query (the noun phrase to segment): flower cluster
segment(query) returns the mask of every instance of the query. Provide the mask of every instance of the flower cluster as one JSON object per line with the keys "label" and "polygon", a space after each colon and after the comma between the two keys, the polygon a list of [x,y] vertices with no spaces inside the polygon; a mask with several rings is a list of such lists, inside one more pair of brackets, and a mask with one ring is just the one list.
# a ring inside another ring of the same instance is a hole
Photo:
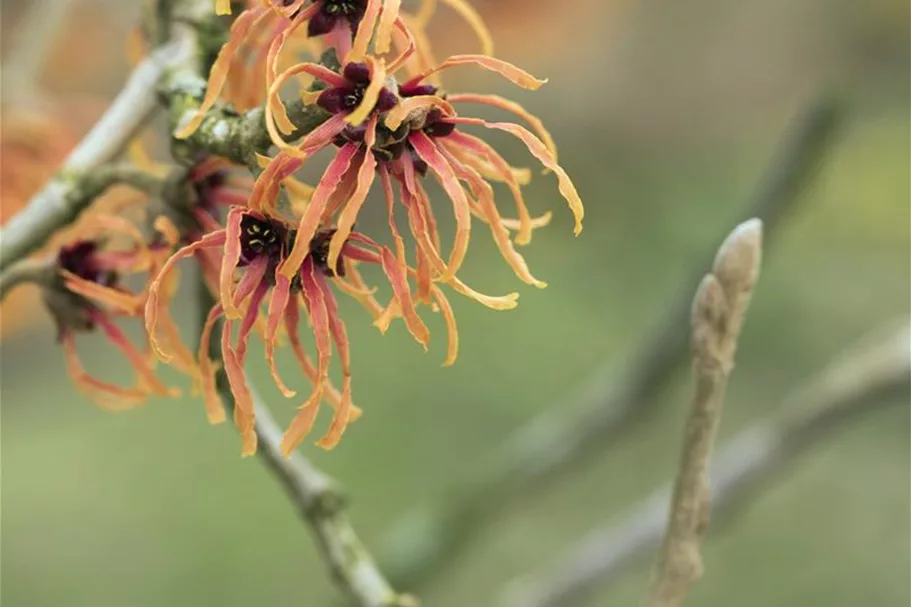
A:
{"label": "flower cluster", "polygon": [[[260,334],[274,382],[286,398],[297,395],[296,383],[280,376],[275,362],[278,344],[288,343],[310,388],[281,441],[286,456],[310,433],[323,401],[333,409],[331,424],[318,444],[327,449],[337,445],[348,424],[362,414],[353,402],[350,345],[336,297],[339,292],[360,302],[381,332],[400,319],[416,341],[427,349],[431,335],[419,311],[424,307],[441,314],[449,332],[445,364],[452,364],[458,355],[458,334],[447,288],[498,311],[516,307],[518,294],[488,295],[475,290],[460,278],[475,220],[486,226],[503,259],[523,282],[542,288],[516,246],[530,244],[534,230],[549,224],[550,213],[534,218],[525,204],[523,189],[531,179],[531,170],[514,166],[472,130],[496,130],[514,136],[554,178],[575,219],[575,234],[582,230],[583,207],[573,182],[559,164],[554,140],[539,120],[515,102],[491,94],[446,92],[441,77],[452,68],[468,66],[492,72],[523,89],[535,90],[545,82],[494,56],[490,36],[477,13],[462,0],[442,0],[476,31],[481,52],[435,60],[425,29],[437,3],[425,0],[414,14],[402,9],[400,0],[215,0],[217,12],[233,18],[229,36],[213,64],[201,108],[182,119],[174,137],[187,138],[199,129],[210,108],[228,104],[239,110],[262,106],[273,152],[261,157],[256,179],[242,178],[223,160],[205,157],[188,170],[186,179],[193,203],[183,210],[154,213],[154,243],[114,254],[92,239],[62,249],[58,262],[63,292],[79,299],[81,313],[60,323],[71,369],[79,384],[97,396],[130,398],[169,393],[153,375],[152,355],[187,373],[203,397],[210,422],[225,419],[216,384],[217,361],[211,360],[210,340],[221,321],[221,360],[233,398],[234,421],[240,431],[244,456],[257,451],[254,399],[244,371],[250,334]],[[117,389],[85,375],[72,352],[72,331],[99,326],[135,367],[140,378],[135,390]],[[177,287],[176,268],[185,258],[195,261],[215,299],[195,354],[183,343],[168,309]],[[134,352],[109,318],[113,314],[143,315],[151,354]],[[384,201],[389,233],[368,235],[354,226],[374,189]],[[322,112],[325,121],[309,132],[299,132],[291,118],[291,103]],[[320,179],[313,187],[299,180],[299,171],[323,151],[329,159]],[[518,122],[490,121],[464,114],[464,107],[485,105],[513,116]],[[148,287],[135,295],[118,287],[120,275],[140,271],[149,275]],[[443,242],[436,218],[441,205],[449,208],[456,228],[451,244]],[[384,306],[360,270],[372,265],[387,284]],[[493,185],[502,184],[509,193],[515,216],[503,217]],[[298,335],[303,315],[314,333],[315,354],[311,357]],[[431,179],[440,185],[448,202],[432,199],[426,186]],[[342,376],[336,385],[329,376],[333,352],[337,355]],[[397,213],[407,219],[408,234],[399,232]]]}

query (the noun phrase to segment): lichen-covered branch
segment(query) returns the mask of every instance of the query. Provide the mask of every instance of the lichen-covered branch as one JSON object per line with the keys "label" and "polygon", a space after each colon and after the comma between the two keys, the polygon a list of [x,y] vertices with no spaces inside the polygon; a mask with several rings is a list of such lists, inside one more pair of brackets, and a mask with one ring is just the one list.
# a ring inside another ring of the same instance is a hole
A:
{"label": "lichen-covered branch", "polygon": [[[337,585],[361,607],[417,607],[417,601],[410,596],[396,593],[357,534],[344,512],[347,502],[337,482],[315,467],[297,451],[286,459],[281,450],[282,431],[259,396],[251,389],[255,402],[255,429],[259,446],[257,454],[283,487],[297,511],[312,531],[323,557]],[[200,321],[204,322],[213,301],[207,287],[200,280],[198,300],[200,309]],[[218,389],[227,407],[233,408],[233,395],[223,370],[217,377]],[[220,322],[216,327],[210,342],[210,358],[218,361],[221,356],[219,335],[222,329]]]}
{"label": "lichen-covered branch", "polygon": [[[875,336],[852,348],[787,397],[778,408],[781,413],[776,418],[754,424],[730,439],[713,458],[710,470],[714,528],[721,522],[733,518],[793,462],[862,414],[868,415],[886,406],[907,407],[908,382],[911,378],[911,326],[906,320],[897,326],[893,325],[877,331]],[[504,588],[499,604],[503,607],[566,607],[583,602],[590,590],[606,587],[632,565],[659,546],[667,524],[667,504],[673,488],[668,485],[658,489],[617,520],[591,533],[540,570],[512,581]]]}
{"label": "lichen-covered branch", "polygon": [[684,432],[684,442],[672,498],[668,528],[653,574],[653,579],[645,605],[649,607],[677,607],[683,603],[692,584],[702,573],[700,542],[707,528],[710,506],[708,467],[722,411],[727,381],[733,367],[738,338],[760,270],[762,245],[762,223],[754,219],[739,225],[721,247],[711,272],[704,277],[694,299],[691,322],[695,392]]}
{"label": "lichen-covered branch", "polygon": [[[174,0],[170,9],[175,22],[160,26],[172,33],[168,40],[137,67],[104,115],[66,160],[63,167],[47,185],[31,199],[25,209],[10,219],[0,232],[0,271],[43,245],[52,234],[75,219],[105,189],[86,186],[105,180],[99,170],[114,159],[149,119],[161,101],[169,112],[172,127],[201,104],[206,86],[205,68],[202,62],[213,27],[208,25],[214,18],[211,0]],[[189,161],[200,155],[222,156],[240,164],[256,167],[254,153],[267,151],[270,143],[261,107],[240,114],[227,107],[217,107],[208,115],[201,128],[191,137],[175,146],[175,151]],[[289,108],[290,117],[302,134],[318,126],[327,117],[323,110],[298,104]]]}
{"label": "lichen-covered branch", "polygon": [[102,166],[114,159],[152,115],[156,107],[155,88],[168,65],[181,58],[186,47],[178,43],[172,43],[159,49],[137,67],[126,83],[123,89],[106,112],[66,160],[63,166],[44,188],[32,197],[27,206],[5,224],[0,232],[0,271],[43,245],[52,234],[75,219],[105,188],[86,187],[97,182],[103,182],[104,178],[93,174]]}
{"label": "lichen-covered branch", "polygon": [[[715,253],[713,249],[697,266],[693,277],[682,284],[686,287],[657,318],[658,322],[633,349],[628,363],[619,369],[611,363],[596,371],[572,401],[555,402],[505,440],[503,446],[470,469],[472,473],[443,492],[444,498],[410,513],[393,530],[386,549],[389,568],[395,580],[415,588],[448,558],[453,558],[494,513],[523,493],[539,490],[544,483],[578,461],[614,443],[630,425],[654,409],[660,401],[655,397],[687,359],[686,327],[693,292]],[[827,153],[843,120],[841,107],[829,93],[821,95],[794,119],[744,212],[744,219],[756,217],[763,221],[766,241],[771,242],[787,212],[795,206]]]}

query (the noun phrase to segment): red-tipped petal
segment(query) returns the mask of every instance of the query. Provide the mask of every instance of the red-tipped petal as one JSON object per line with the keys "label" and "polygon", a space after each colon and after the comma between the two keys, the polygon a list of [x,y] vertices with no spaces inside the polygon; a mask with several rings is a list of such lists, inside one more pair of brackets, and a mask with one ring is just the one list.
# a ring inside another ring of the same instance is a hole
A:
{"label": "red-tipped petal", "polygon": [[329,198],[338,185],[358,151],[359,146],[354,144],[347,144],[340,149],[322,177],[304,214],[301,218],[293,247],[287,257],[279,267],[279,271],[286,277],[290,279],[297,273],[309,252],[309,247],[318,227]]}
{"label": "red-tipped petal", "polygon": [[232,319],[240,318],[241,313],[234,302],[233,291],[235,269],[241,258],[241,222],[245,211],[240,206],[230,210],[226,219],[224,255],[220,272],[219,289],[220,299],[226,318]]}
{"label": "red-tipped petal", "polygon": [[470,234],[471,218],[469,204],[464,191],[458,181],[449,163],[441,153],[431,138],[420,131],[409,135],[409,140],[420,158],[435,172],[443,187],[453,202],[456,221],[456,234],[448,265],[448,271],[440,280],[445,282],[455,275],[464,260],[468,247]]}
{"label": "red-tipped petal", "polygon": [[221,305],[216,304],[211,308],[201,332],[198,356],[201,379],[201,389],[208,421],[212,424],[223,423],[226,418],[223,404],[217,390],[214,364],[209,355],[209,347],[211,336],[217,321],[222,315]]}

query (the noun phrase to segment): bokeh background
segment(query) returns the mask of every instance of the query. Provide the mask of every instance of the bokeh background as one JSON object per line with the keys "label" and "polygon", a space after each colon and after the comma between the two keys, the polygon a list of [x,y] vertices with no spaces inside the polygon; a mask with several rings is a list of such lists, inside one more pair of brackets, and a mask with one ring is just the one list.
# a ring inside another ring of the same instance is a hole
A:
{"label": "bokeh background", "polygon": [[[520,308],[501,314],[455,299],[462,340],[459,362],[443,370],[444,328],[434,319],[435,343],[426,355],[399,325],[382,337],[355,305],[343,305],[353,345],[356,397],[366,413],[331,454],[306,444],[304,453],[346,485],[352,500],[350,515],[366,543],[381,556],[392,528],[417,505],[448,499],[452,479],[470,479],[513,431],[545,408],[566,406],[597,368],[622,365],[692,275],[694,266],[738,218],[793,118],[825,89],[845,101],[846,121],[811,187],[795,204],[771,249],[743,336],[720,439],[775,413],[786,394],[872,328],[909,312],[909,42],[909,6],[906,0],[693,0],[530,0],[475,0],[497,38],[499,55],[551,80],[538,94],[506,90],[494,79],[460,71],[450,88],[486,89],[509,94],[546,119],[587,206],[586,231],[576,240],[551,177],[541,176],[527,191],[535,210],[555,209],[555,220],[525,252],[532,269],[551,286],[542,292],[518,284],[487,239],[476,236],[465,275],[487,292],[521,291]],[[2,307],[2,600],[5,605],[340,605],[310,536],[276,484],[257,458],[241,459],[231,427],[208,427],[199,401],[155,401],[123,415],[102,412],[69,387],[51,322],[26,287]],[[735,521],[712,534],[705,548],[707,575],[695,588],[689,604],[711,606],[906,606],[911,600],[909,413],[905,405],[869,415],[829,436],[769,485]],[[650,414],[559,477],[500,509],[460,553],[414,590],[430,607],[495,606],[507,580],[545,567],[551,558],[649,493],[673,473],[690,386],[683,370],[669,382]],[[62,127],[45,135],[61,141],[86,129],[129,72],[125,43],[140,4],[108,0],[70,1],[29,108],[64,107]],[[17,77],[9,59],[29,1],[3,0],[3,131],[16,129]],[[582,605],[637,605],[647,580],[650,554],[617,582],[600,586]],[[434,30],[443,48],[467,50],[476,42],[444,8]],[[100,340],[82,341],[91,368],[118,377],[125,369]],[[295,407],[262,382],[276,416],[287,421]],[[6,189],[21,174],[4,170],[3,217],[22,203]],[[177,311],[189,330],[194,312],[187,301]],[[498,140],[514,159],[524,158],[519,148]],[[252,355],[253,376],[265,373]]]}

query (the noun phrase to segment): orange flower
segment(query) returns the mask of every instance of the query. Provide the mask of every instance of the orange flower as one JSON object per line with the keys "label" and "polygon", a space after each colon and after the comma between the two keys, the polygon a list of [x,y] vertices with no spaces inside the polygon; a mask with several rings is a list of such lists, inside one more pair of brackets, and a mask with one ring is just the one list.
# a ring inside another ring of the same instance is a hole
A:
{"label": "orange flower", "polygon": [[[280,152],[257,180],[249,207],[267,214],[275,214],[275,201],[280,185],[318,151],[333,144],[341,146],[314,191],[297,227],[297,240],[279,270],[286,278],[294,275],[307,256],[309,242],[320,228],[335,224],[337,228],[329,249],[329,263],[333,265],[348,237],[375,178],[379,175],[388,198],[393,198],[391,181],[397,182],[417,248],[418,299],[430,303],[432,282],[441,282],[488,306],[499,310],[515,307],[517,294],[495,297],[479,294],[456,277],[468,250],[472,215],[487,223],[504,258],[522,281],[542,288],[545,284],[534,277],[512,242],[508,229],[517,229],[516,244],[528,244],[533,229],[547,223],[549,215],[534,220],[529,214],[520,189],[529,178],[528,172],[513,168],[489,144],[458,129],[461,125],[475,125],[508,132],[523,142],[532,154],[557,176],[559,189],[574,213],[576,235],[581,231],[584,211],[578,192],[566,172],[558,164],[553,140],[540,121],[515,103],[498,97],[477,94],[444,96],[435,85],[426,83],[427,77],[454,66],[473,65],[490,70],[525,88],[536,89],[544,82],[508,63],[485,56],[467,55],[451,57],[440,65],[398,86],[382,61],[368,57],[366,63],[348,63],[339,73],[313,63],[299,63],[279,76],[271,93],[265,121]],[[333,116],[296,144],[287,144],[277,130],[273,108],[281,105],[275,90],[288,78],[305,73],[330,86],[318,95],[315,102]],[[431,170],[451,200],[458,230],[447,260],[443,259],[432,206],[420,180]],[[511,112],[529,123],[538,135],[519,125],[458,116],[453,103],[483,103]],[[510,188],[517,210],[518,219],[503,219],[497,209],[490,181],[502,181]],[[394,226],[393,204],[389,203],[390,226]],[[401,267],[406,265],[403,245],[399,255]]]}
{"label": "orange flower", "polygon": [[[340,289],[361,301],[374,315],[378,323],[383,325],[383,310],[373,299],[356,269],[355,262],[375,263],[381,266],[392,286],[394,300],[387,309],[401,310],[417,338],[425,344],[429,336],[426,327],[416,314],[407,281],[410,268],[402,268],[388,249],[357,233],[351,233],[338,260],[330,266],[327,255],[335,230],[320,230],[311,238],[306,258],[293,276],[287,277],[278,271],[285,260],[296,234],[282,222],[243,207],[233,207],[228,214],[225,228],[208,233],[179,250],[165,262],[152,283],[146,306],[146,324],[154,350],[163,360],[172,361],[172,355],[157,337],[162,312],[161,291],[178,261],[203,252],[222,252],[218,293],[220,299],[210,312],[203,330],[198,362],[206,408],[211,422],[223,421],[222,407],[215,387],[213,362],[209,359],[208,344],[216,321],[223,317],[222,350],[226,373],[235,399],[234,420],[241,433],[243,456],[255,453],[257,447],[253,399],[244,374],[248,338],[268,300],[265,327],[266,358],[277,386],[288,399],[296,394],[278,375],[274,357],[279,325],[283,323],[295,356],[314,387],[284,435],[282,449],[287,456],[311,430],[321,401],[326,400],[335,411],[330,429],[317,444],[328,449],[336,445],[349,422],[359,417],[361,411],[352,404],[350,358],[347,334],[330,284],[335,283]],[[317,359],[315,364],[304,351],[297,334],[301,305],[306,311],[316,339]],[[328,370],[333,344],[341,359],[343,376],[341,392],[329,380]],[[455,329],[448,303],[438,291],[435,297],[454,334]],[[235,342],[231,342],[234,323],[240,322]],[[235,274],[240,271],[240,280],[235,283]]]}
{"label": "orange flower", "polygon": [[[64,349],[68,372],[78,389],[102,406],[118,410],[142,405],[150,395],[177,396],[180,392],[167,388],[155,375],[152,359],[135,348],[117,325],[116,318],[140,315],[147,292],[131,293],[119,285],[121,275],[154,270],[161,257],[161,247],[147,247],[137,230],[128,222],[117,217],[97,216],[92,223],[98,230],[107,233],[121,232],[130,237],[133,247],[123,250],[106,249],[97,238],[82,239],[60,249],[56,259],[58,275],[48,284],[42,286],[42,296],[58,327],[58,338]],[[99,327],[108,339],[124,356],[137,374],[137,384],[131,388],[124,388],[92,376],[83,367],[76,351],[75,334],[93,330]]]}

